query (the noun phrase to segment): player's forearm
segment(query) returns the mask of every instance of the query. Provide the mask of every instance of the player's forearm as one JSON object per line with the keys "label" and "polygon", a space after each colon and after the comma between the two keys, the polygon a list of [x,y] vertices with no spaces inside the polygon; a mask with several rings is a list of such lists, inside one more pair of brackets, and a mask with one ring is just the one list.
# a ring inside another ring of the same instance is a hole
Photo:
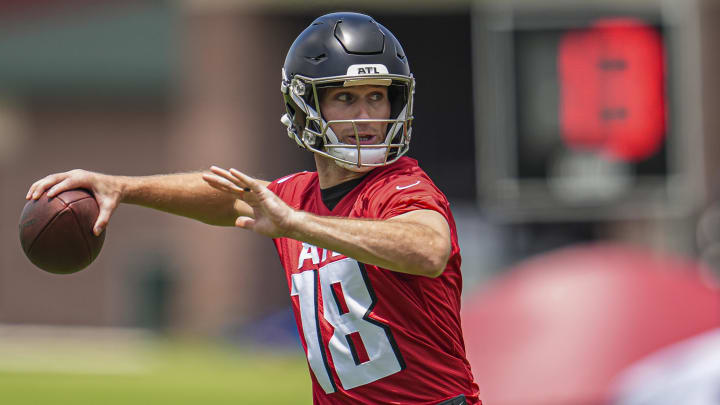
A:
{"label": "player's forearm", "polygon": [[213,225],[232,226],[238,215],[252,215],[251,211],[247,205],[228,194],[219,191],[211,187],[203,180],[201,172],[135,177],[117,177],[121,190],[121,197],[120,202],[139,205],[190,218]]}
{"label": "player's forearm", "polygon": [[340,253],[364,263],[376,265],[387,269],[404,273],[433,277],[439,276],[446,267],[450,252],[450,241],[431,228],[421,224],[399,221],[354,219],[318,216],[301,211],[288,237],[299,240]]}

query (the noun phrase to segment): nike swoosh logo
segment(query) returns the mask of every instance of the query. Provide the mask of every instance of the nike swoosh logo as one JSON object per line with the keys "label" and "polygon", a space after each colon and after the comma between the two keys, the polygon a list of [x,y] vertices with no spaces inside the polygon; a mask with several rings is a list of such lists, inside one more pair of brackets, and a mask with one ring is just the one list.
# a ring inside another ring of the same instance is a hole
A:
{"label": "nike swoosh logo", "polygon": [[418,181],[414,183],[406,186],[396,186],[396,189],[399,190],[403,190],[414,186],[420,183],[420,181]]}

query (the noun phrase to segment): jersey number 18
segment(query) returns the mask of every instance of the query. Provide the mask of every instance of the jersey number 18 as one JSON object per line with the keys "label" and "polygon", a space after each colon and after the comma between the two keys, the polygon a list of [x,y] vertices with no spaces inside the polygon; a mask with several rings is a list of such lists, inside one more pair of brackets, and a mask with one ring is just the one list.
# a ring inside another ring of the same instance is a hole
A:
{"label": "jersey number 18", "polygon": [[[331,357],[335,371],[344,389],[350,389],[373,382],[402,370],[405,365],[396,345],[389,326],[369,317],[376,300],[363,265],[352,259],[346,258],[326,265],[318,270],[309,270],[292,275],[291,296],[298,296],[303,334],[306,342],[308,362],[318,382],[326,393],[332,393],[337,390],[326,355],[319,320],[319,302],[322,296],[322,316],[335,329],[328,343],[327,352]],[[319,276],[320,296],[318,292],[318,278]]]}

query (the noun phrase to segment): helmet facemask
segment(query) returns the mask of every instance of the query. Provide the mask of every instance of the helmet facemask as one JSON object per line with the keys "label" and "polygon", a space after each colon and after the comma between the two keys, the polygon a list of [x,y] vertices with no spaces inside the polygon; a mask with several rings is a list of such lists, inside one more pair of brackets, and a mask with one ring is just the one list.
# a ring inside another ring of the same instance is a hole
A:
{"label": "helmet facemask", "polygon": [[[411,136],[412,113],[414,82],[412,75],[408,76],[385,74],[336,76],[317,79],[296,75],[288,82],[284,71],[282,89],[286,103],[287,114],[281,119],[288,128],[288,135],[301,146],[321,155],[332,159],[340,166],[351,171],[364,172],[376,167],[393,163],[407,152]],[[320,105],[319,90],[328,87],[348,87],[360,85],[371,85],[388,86],[388,96],[390,103],[390,117],[386,119],[347,119],[326,121],[322,114]],[[387,123],[385,136],[381,143],[374,144],[361,144],[358,129],[358,123]],[[355,133],[356,144],[342,143],[330,125],[351,123]],[[298,122],[302,116],[298,113],[304,114],[304,122]]]}

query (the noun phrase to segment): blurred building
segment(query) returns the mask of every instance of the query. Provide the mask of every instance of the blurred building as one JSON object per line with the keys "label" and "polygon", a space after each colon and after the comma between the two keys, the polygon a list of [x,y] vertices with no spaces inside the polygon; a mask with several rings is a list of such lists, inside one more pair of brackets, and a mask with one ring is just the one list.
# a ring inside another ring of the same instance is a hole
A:
{"label": "blurred building", "polygon": [[[259,176],[276,176],[301,167],[302,161],[281,137],[271,136],[280,108],[278,98],[265,87],[278,79],[266,66],[280,66],[281,54],[264,52],[262,47],[283,46],[282,27],[259,25],[259,20],[235,10],[211,11],[188,9],[176,2],[72,3],[61,5],[32,2],[5,9],[0,45],[4,59],[1,76],[3,114],[14,127],[3,138],[2,183],[4,212],[0,319],[5,322],[110,325],[140,325],[195,333],[218,334],[226,327],[241,322],[252,313],[276,309],[282,289],[261,287],[284,282],[269,244],[233,229],[213,229],[204,225],[134,207],[121,207],[109,228],[106,249],[89,270],[71,277],[52,277],[31,267],[20,253],[14,230],[22,189],[48,173],[80,168],[115,174],[139,175],[205,169],[211,164],[242,167]],[[261,160],[259,150],[268,150],[267,160]]]}

